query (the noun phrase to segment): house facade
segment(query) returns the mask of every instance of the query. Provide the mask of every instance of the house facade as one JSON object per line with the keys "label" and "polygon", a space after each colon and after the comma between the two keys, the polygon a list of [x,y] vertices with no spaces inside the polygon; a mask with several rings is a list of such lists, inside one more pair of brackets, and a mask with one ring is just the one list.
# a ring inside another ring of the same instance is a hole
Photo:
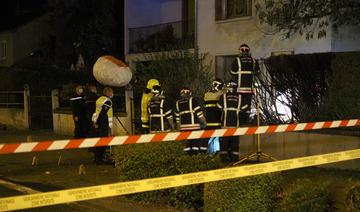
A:
{"label": "house facade", "polygon": [[[336,33],[330,26],[327,30],[327,36],[320,39],[315,38],[307,40],[305,36],[295,35],[285,39],[283,35],[279,33],[271,33],[275,30],[270,26],[262,25],[256,14],[255,4],[260,0],[154,0],[150,1],[142,0],[125,0],[125,60],[131,64],[136,60],[141,60],[142,55],[150,52],[163,51],[164,48],[156,49],[150,45],[168,45],[172,39],[167,39],[169,34],[175,35],[176,38],[185,40],[189,38],[189,49],[193,49],[196,45],[201,53],[207,53],[209,61],[212,61],[211,66],[211,70],[217,77],[222,77],[224,70],[228,68],[230,62],[238,52],[239,45],[245,43],[249,45],[251,49],[253,57],[258,58],[267,58],[273,55],[286,54],[303,54],[327,52],[335,52],[360,51],[360,37],[356,35],[360,34],[360,27],[354,26],[348,26],[340,27]],[[166,26],[170,26],[170,30],[166,31]],[[156,36],[165,38],[156,40]]]}
{"label": "house facade", "polygon": [[39,49],[45,40],[46,41],[48,38],[48,33],[50,30],[49,19],[49,15],[45,15],[38,17],[29,22],[12,29],[7,30],[0,32],[0,67],[9,67],[28,56],[33,52]]}

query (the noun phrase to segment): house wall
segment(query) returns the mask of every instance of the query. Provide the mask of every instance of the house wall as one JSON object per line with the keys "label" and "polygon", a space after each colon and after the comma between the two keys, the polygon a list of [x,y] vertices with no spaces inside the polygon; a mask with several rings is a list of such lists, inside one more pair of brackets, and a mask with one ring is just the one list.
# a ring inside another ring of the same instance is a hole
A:
{"label": "house wall", "polygon": [[19,129],[22,130],[29,129],[29,125],[27,117],[27,115],[24,110],[25,109],[9,108],[0,108],[0,123],[4,124],[10,127],[11,128]]}
{"label": "house wall", "polygon": [[13,42],[13,33],[7,31],[5,32],[1,32],[0,35],[0,43],[4,41],[8,44],[6,44],[7,46],[6,57],[5,59],[1,59],[0,57],[0,67],[7,67],[11,66],[14,62],[14,56],[13,58],[14,53]]}
{"label": "house wall", "polygon": [[50,19],[49,15],[44,15],[23,26],[20,27],[13,31],[14,49],[14,63],[30,55],[30,53],[39,49],[43,43],[48,37],[50,29],[49,24]]}
{"label": "house wall", "polygon": [[332,52],[341,52],[356,51],[360,51],[360,26],[342,26],[336,31],[333,30],[332,35],[332,44],[331,48]]}
{"label": "house wall", "polygon": [[125,19],[124,21],[125,33],[124,37],[125,41],[125,56],[129,51],[129,28],[137,28],[139,27],[156,25],[165,23],[181,21],[182,19],[182,0],[129,0],[125,0],[124,6],[125,10]]}
{"label": "house wall", "polygon": [[[208,0],[198,0],[197,23],[198,32],[197,33],[199,50],[204,53],[209,53],[210,59],[214,61],[214,56],[225,55],[233,55],[238,53],[239,46],[243,43],[247,43],[251,47],[252,55],[256,58],[265,58],[270,56],[272,52],[285,51],[292,51],[296,54],[306,53],[325,52],[331,51],[331,29],[327,31],[328,36],[322,39],[316,39],[306,40],[305,36],[294,36],[285,40],[281,34],[277,34],[273,35],[264,33],[272,30],[271,26],[266,27],[260,24],[258,19],[255,14],[255,10],[253,7],[253,16],[249,17],[227,20],[215,21],[215,4],[213,0],[210,4]],[[214,62],[212,65],[212,72],[215,68]],[[256,3],[253,0],[253,5]]]}

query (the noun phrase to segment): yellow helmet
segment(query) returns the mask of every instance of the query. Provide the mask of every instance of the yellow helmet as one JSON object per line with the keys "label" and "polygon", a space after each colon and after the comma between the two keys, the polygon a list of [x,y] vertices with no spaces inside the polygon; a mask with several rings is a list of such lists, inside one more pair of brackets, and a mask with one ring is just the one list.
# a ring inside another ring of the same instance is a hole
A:
{"label": "yellow helmet", "polygon": [[147,84],[147,87],[146,88],[150,90],[154,87],[152,86],[160,86],[159,81],[156,79],[150,79]]}

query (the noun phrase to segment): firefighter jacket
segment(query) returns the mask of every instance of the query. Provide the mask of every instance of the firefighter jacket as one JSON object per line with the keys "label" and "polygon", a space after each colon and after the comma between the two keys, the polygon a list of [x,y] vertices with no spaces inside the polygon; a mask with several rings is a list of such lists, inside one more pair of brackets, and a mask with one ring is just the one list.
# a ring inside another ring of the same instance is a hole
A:
{"label": "firefighter jacket", "polygon": [[221,127],[221,111],[217,106],[217,104],[220,98],[224,93],[223,89],[219,91],[214,91],[216,92],[210,91],[206,92],[204,96],[204,108],[207,125],[207,127],[213,127],[211,128]]}
{"label": "firefighter jacket", "polygon": [[172,111],[170,107],[165,99],[165,97],[161,96],[153,96],[148,106],[149,120],[150,128],[150,132],[154,133],[155,132],[169,131],[170,127],[169,120],[172,119]]}
{"label": "firefighter jacket", "polygon": [[147,109],[150,101],[153,96],[152,92],[151,94],[151,88],[152,90],[153,86],[159,86],[159,84],[158,80],[154,79],[150,79],[147,84],[146,91],[143,93],[141,101],[141,117],[142,127],[145,128],[149,128],[149,114]]}
{"label": "firefighter jacket", "polygon": [[226,93],[221,96],[221,97],[218,103],[217,102],[217,107],[221,109],[222,111],[222,126],[226,128],[227,127],[239,127],[240,123],[239,124],[241,110],[248,106],[246,105],[242,109],[241,107],[241,95],[234,93]]}
{"label": "firefighter jacket", "polygon": [[[179,99],[176,103],[176,113],[175,111],[176,119],[176,123],[180,126],[180,130],[182,131],[191,130],[196,130],[200,129],[200,125],[200,120],[204,120],[204,115],[202,110],[198,101],[192,97],[187,96]],[[205,123],[201,123],[202,124],[207,124]]]}
{"label": "firefighter jacket", "polygon": [[112,128],[113,124],[113,115],[112,102],[110,98],[106,96],[100,96],[96,101],[96,107],[95,112],[92,117],[92,119],[93,123],[97,124],[100,130],[111,128]]}
{"label": "firefighter jacket", "polygon": [[232,79],[232,80],[236,82],[238,86],[237,92],[240,93],[253,93],[253,75],[256,68],[256,61],[249,55],[241,55],[234,60],[232,64],[230,72]]}
{"label": "firefighter jacket", "polygon": [[70,98],[71,105],[72,107],[72,111],[73,117],[78,117],[79,121],[84,121],[85,119],[85,101],[84,97],[80,95],[73,96],[75,97]]}

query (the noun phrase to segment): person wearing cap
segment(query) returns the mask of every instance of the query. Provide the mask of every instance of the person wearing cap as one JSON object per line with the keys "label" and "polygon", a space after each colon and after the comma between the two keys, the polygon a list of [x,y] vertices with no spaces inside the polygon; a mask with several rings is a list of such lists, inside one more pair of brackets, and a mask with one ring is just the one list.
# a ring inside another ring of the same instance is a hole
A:
{"label": "person wearing cap", "polygon": [[75,87],[75,95],[71,98],[70,99],[72,109],[72,113],[74,122],[75,129],[74,130],[74,138],[85,138],[86,134],[86,121],[85,106],[85,102],[83,94],[84,93],[83,88],[80,84]]}
{"label": "person wearing cap", "polygon": [[[238,94],[237,91],[238,86],[236,82],[231,80],[226,84],[227,92],[221,96],[217,106],[222,112],[221,118],[222,122],[222,128],[238,128],[240,125],[240,117],[241,111],[247,109],[247,105],[242,105],[242,95]],[[230,137],[224,137],[220,145],[220,150],[219,154],[222,161],[226,163],[229,162],[235,162],[239,160],[239,136],[232,136]]]}
{"label": "person wearing cap", "polygon": [[242,44],[239,48],[239,54],[234,60],[232,64],[230,72],[232,81],[237,82],[237,93],[242,95],[242,104],[248,105],[247,109],[241,112],[241,120],[242,124],[246,124],[249,120],[251,101],[254,93],[253,84],[254,72],[258,70],[258,65],[255,59],[251,57],[250,48],[247,44]]}
{"label": "person wearing cap", "polygon": [[141,123],[142,133],[147,134],[145,133],[149,133],[149,119],[148,106],[150,101],[153,96],[153,95],[151,92],[152,88],[155,86],[160,86],[159,81],[156,79],[150,79],[148,82],[144,92],[143,93],[141,101]]}
{"label": "person wearing cap", "polygon": [[172,110],[162,91],[160,86],[153,86],[151,92],[153,96],[150,101],[148,106],[149,120],[149,125],[150,133],[156,133],[169,131],[175,128],[174,127],[174,126]]}
{"label": "person wearing cap", "polygon": [[[179,127],[180,131],[192,131],[201,129],[205,129],[206,125],[206,120],[204,116],[203,112],[197,99],[192,97],[191,90],[187,87],[181,88],[179,93],[181,97],[176,102],[176,109],[175,114],[176,118],[176,122]],[[207,140],[203,139],[194,139],[190,140],[187,140],[185,148],[182,150],[186,153],[191,154],[206,153],[208,144]]]}

